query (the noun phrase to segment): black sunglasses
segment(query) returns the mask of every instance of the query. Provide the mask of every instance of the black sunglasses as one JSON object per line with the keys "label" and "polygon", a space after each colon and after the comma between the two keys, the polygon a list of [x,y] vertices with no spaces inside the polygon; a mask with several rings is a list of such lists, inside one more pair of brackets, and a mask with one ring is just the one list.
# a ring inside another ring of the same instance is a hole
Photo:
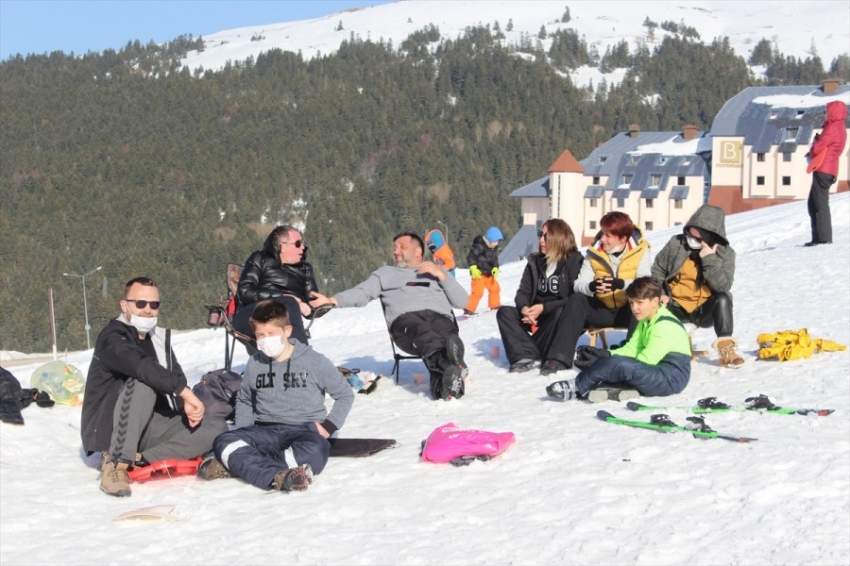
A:
{"label": "black sunglasses", "polygon": [[548,241],[548,233],[545,233],[541,230],[540,229],[537,233],[538,238],[542,238],[545,240],[543,241]]}
{"label": "black sunglasses", "polygon": [[133,303],[138,309],[143,309],[150,304],[151,310],[158,310],[161,304],[161,301],[153,301],[139,300],[125,299],[126,303],[127,302]]}
{"label": "black sunglasses", "polygon": [[283,245],[288,244],[292,244],[293,246],[297,248],[301,248],[303,245],[303,240],[298,239],[300,240],[298,240],[294,242],[285,242],[281,244]]}

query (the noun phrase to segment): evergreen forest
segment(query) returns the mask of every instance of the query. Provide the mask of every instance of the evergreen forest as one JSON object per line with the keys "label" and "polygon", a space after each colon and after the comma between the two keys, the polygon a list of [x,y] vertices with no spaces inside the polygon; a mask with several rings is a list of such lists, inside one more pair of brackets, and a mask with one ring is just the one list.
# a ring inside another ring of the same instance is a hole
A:
{"label": "evergreen forest", "polygon": [[[471,28],[455,40],[442,39],[434,26],[425,27],[398,45],[349,37],[334,54],[312,58],[276,49],[217,71],[188,71],[179,61],[190,49],[203,49],[203,41],[184,36],[166,44],[129,42],[124,49],[76,56],[59,52],[10,58],[0,63],[0,301],[5,315],[0,330],[0,351],[49,352],[51,343],[48,289],[53,288],[58,350],[85,348],[83,280],[92,342],[106,321],[117,315],[124,282],[142,274],[158,279],[163,300],[159,324],[183,330],[206,326],[206,304],[217,303],[225,292],[224,272],[227,262],[242,263],[278,223],[302,224],[321,292],[330,294],[361,282],[373,269],[390,261],[391,237],[401,231],[444,230],[462,268],[473,237],[496,224],[509,239],[521,225],[519,202],[509,192],[542,176],[564,148],[581,160],[597,145],[636,122],[644,131],[677,130],[690,123],[706,131],[723,102],[745,87],[758,84],[818,84],[829,75],[848,81],[848,58],[843,55],[826,68],[816,55],[800,61],[760,44],[752,62],[735,55],[724,37],[703,42],[691,27],[631,51],[626,43],[600,54],[575,32],[560,30],[546,52],[536,36],[516,47],[503,46],[497,24]],[[581,65],[629,69],[622,83],[575,86],[566,72]],[[765,81],[753,77],[747,63],[766,66]]]}

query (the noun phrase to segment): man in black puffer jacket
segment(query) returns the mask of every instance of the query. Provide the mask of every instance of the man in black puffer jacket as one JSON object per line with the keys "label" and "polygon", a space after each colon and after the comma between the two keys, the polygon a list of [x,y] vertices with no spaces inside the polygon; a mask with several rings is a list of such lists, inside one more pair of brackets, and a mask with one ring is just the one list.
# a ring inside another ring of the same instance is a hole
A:
{"label": "man in black puffer jacket", "polygon": [[272,299],[286,307],[290,315],[290,319],[293,329],[292,337],[307,345],[308,341],[302,317],[312,317],[312,310],[308,303],[312,298],[312,293],[318,290],[313,271],[312,265],[303,260],[307,249],[300,231],[292,226],[283,225],[275,228],[266,239],[262,250],[253,252],[246,262],[237,287],[238,310],[234,315],[233,326],[239,332],[253,339],[254,335],[249,322],[255,306],[260,301]]}

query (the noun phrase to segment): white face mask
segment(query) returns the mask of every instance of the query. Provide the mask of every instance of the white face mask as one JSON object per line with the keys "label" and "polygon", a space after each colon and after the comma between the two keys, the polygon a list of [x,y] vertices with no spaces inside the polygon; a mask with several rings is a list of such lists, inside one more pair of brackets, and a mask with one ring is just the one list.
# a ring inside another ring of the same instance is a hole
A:
{"label": "white face mask", "polygon": [[131,313],[130,316],[130,324],[136,328],[140,333],[145,334],[153,330],[157,325],[157,317],[141,317]]}
{"label": "white face mask", "polygon": [[702,242],[693,237],[694,236],[687,235],[686,240],[689,247],[694,250],[699,250],[702,246]]}
{"label": "white face mask", "polygon": [[283,352],[285,348],[285,342],[281,339],[283,335],[279,335],[275,336],[270,336],[257,340],[257,348],[268,357],[273,360],[277,359]]}

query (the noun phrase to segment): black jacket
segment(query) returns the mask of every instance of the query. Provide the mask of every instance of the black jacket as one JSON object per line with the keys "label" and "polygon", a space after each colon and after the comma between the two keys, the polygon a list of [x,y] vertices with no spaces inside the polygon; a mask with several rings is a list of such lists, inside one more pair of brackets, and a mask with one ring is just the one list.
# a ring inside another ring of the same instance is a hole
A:
{"label": "black jacket", "polygon": [[[180,410],[182,403],[174,396],[187,387],[187,380],[168,343],[166,352],[171,370],[161,365],[151,344],[143,344],[135,328],[114,318],[106,325],[97,338],[92,360],[86,381],[81,420],[81,435],[84,449],[87,454],[109,450],[111,440],[114,408],[123,385],[130,378],[134,378],[155,390],[163,396],[171,397],[169,404]],[[169,331],[157,328],[156,332],[161,333]]]}
{"label": "black jacket", "polygon": [[[565,260],[559,262],[552,277],[545,279],[546,265],[546,257],[538,252],[533,254],[529,258],[515,297],[516,308],[521,311],[524,307],[542,303],[544,307],[544,313],[564,305],[568,297],[573,291],[573,284],[578,276],[584,258],[580,253],[574,252]],[[540,297],[539,293],[541,287],[555,293]]]}
{"label": "black jacket", "polygon": [[296,265],[281,264],[278,258],[261,250],[252,253],[246,262],[237,287],[237,299],[240,305],[245,305],[285,295],[292,295],[304,302],[312,301],[311,292],[318,290],[313,271],[312,265],[306,262],[302,262]]}
{"label": "black jacket", "polygon": [[474,240],[471,248],[467,256],[467,261],[469,266],[476,265],[480,270],[483,275],[491,275],[493,268],[499,266],[497,250],[488,246],[482,235],[477,235]]}

